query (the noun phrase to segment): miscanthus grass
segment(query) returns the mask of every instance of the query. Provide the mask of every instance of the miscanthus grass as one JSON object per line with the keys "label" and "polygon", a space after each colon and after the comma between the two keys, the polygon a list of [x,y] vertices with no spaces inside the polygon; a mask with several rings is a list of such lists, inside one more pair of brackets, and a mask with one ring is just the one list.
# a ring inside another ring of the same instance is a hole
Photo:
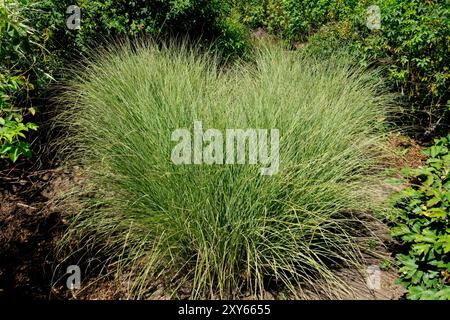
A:
{"label": "miscanthus grass", "polygon": [[[66,134],[59,146],[67,156],[67,164],[82,167],[83,183],[75,192],[82,205],[65,235],[61,249],[68,259],[86,266],[100,265],[126,289],[128,297],[148,298],[158,283],[175,297],[178,288],[185,288],[191,298],[262,296],[267,289],[284,291],[297,298],[305,297],[305,288],[327,295],[329,288],[347,288],[347,284],[335,274],[338,268],[364,269],[364,256],[372,233],[368,222],[356,216],[376,205],[372,187],[378,182],[377,145],[382,137],[383,122],[392,105],[392,97],[383,92],[383,86],[376,74],[359,69],[343,54],[325,62],[300,53],[287,52],[272,46],[264,46],[256,51],[254,62],[221,66],[213,54],[197,52],[185,46],[146,44],[122,44],[100,52],[80,69],[61,100],[66,107],[58,122]],[[260,165],[175,165],[170,158],[175,142],[170,140],[172,132],[180,127],[193,131],[194,121],[201,121],[205,129],[254,128],[279,129],[279,171],[271,176],[260,175]]]}

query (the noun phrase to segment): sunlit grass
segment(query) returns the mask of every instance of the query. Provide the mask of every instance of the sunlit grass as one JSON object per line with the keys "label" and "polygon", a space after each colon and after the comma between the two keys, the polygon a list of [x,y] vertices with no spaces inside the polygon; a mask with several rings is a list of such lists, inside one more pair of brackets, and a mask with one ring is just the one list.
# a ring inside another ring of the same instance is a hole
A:
{"label": "sunlit grass", "polygon": [[[325,62],[270,46],[258,49],[254,63],[238,63],[222,68],[210,53],[201,54],[185,47],[162,47],[146,44],[132,48],[127,44],[102,52],[79,73],[62,100],[68,107],[59,120],[68,134],[59,147],[66,151],[68,163],[81,165],[86,187],[77,191],[86,208],[73,220],[63,244],[78,244],[82,259],[102,259],[103,263],[114,263],[120,273],[129,272],[129,296],[145,298],[156,280],[166,282],[166,287],[189,286],[192,298],[241,297],[244,293],[262,297],[269,282],[297,297],[302,297],[304,287],[326,293],[317,283],[346,287],[333,271],[338,266],[360,268],[363,262],[362,254],[365,223],[356,219],[354,213],[367,210],[374,205],[371,186],[378,180],[377,156],[373,149],[381,137],[382,122],[391,107],[392,98],[385,93],[377,75],[357,69],[345,55]],[[202,121],[204,128],[260,128],[280,130],[280,170],[275,176],[261,176],[257,165],[174,165],[170,158],[172,148],[171,133],[178,128],[192,129],[195,120]]]}

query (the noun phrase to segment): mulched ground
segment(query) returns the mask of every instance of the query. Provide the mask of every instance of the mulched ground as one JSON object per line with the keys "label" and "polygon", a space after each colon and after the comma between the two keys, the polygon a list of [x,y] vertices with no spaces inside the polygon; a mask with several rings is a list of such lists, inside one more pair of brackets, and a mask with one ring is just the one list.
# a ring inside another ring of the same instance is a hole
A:
{"label": "mulched ground", "polygon": [[392,168],[398,169],[399,174],[401,173],[401,169],[405,167],[409,167],[413,168],[418,167],[422,165],[426,159],[426,156],[422,152],[424,147],[414,140],[408,137],[402,135],[396,134],[390,134],[387,141],[387,148],[391,150],[391,154],[385,159],[386,165]]}
{"label": "mulched ground", "polygon": [[55,180],[61,182],[69,179],[67,174],[59,170],[36,171],[28,172],[18,167],[0,172],[0,298],[22,298],[45,299],[55,297],[51,292],[52,266],[55,259],[53,255],[55,242],[66,226],[62,213],[57,211],[52,198],[59,187]]}

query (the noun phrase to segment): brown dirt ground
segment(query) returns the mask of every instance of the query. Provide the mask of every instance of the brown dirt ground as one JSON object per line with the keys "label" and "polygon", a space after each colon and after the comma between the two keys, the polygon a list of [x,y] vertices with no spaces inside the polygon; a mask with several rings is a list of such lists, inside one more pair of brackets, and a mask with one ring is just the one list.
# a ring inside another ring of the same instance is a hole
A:
{"label": "brown dirt ground", "polygon": [[384,159],[385,163],[388,167],[398,169],[398,175],[401,175],[401,169],[405,167],[409,167],[413,168],[421,166],[425,162],[426,157],[421,151],[425,148],[414,140],[408,137],[398,134],[390,134],[388,137],[386,147],[388,156]]}
{"label": "brown dirt ground", "polygon": [[14,168],[0,173],[0,298],[12,298],[16,297],[38,299],[47,299],[52,297],[50,285],[52,276],[52,266],[55,261],[53,248],[56,240],[66,226],[66,222],[63,218],[64,214],[57,210],[53,198],[57,191],[70,181],[70,174],[61,170],[52,170],[28,172]]}

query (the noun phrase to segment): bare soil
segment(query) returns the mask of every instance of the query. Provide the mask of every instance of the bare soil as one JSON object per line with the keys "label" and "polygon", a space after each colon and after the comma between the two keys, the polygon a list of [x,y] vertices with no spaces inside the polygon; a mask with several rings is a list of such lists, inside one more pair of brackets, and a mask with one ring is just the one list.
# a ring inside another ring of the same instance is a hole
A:
{"label": "bare soil", "polygon": [[17,298],[48,299],[53,297],[51,291],[52,267],[55,263],[54,250],[56,241],[66,226],[63,213],[57,211],[52,198],[60,188],[62,183],[69,183],[70,175],[60,170],[34,171],[30,172],[24,171],[19,168],[13,168],[0,173],[0,298]]}

